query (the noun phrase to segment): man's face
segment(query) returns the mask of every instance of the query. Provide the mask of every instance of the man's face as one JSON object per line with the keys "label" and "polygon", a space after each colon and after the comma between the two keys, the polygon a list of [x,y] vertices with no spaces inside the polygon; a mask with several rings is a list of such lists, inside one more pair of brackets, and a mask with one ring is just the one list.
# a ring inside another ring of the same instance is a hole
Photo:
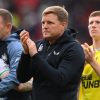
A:
{"label": "man's face", "polygon": [[4,23],[4,21],[1,15],[0,17],[0,39],[2,40],[6,38],[9,34],[12,26],[11,27],[11,23]]}
{"label": "man's face", "polygon": [[100,16],[96,16],[94,17],[90,17],[89,19],[89,23],[88,27],[89,31],[91,37],[95,39],[99,39],[100,41]]}
{"label": "man's face", "polygon": [[57,16],[55,14],[51,13],[49,14],[47,14],[42,17],[42,30],[43,38],[49,41],[55,40],[56,39],[60,36],[61,36],[64,31],[66,25],[65,22],[61,22],[59,21]]}

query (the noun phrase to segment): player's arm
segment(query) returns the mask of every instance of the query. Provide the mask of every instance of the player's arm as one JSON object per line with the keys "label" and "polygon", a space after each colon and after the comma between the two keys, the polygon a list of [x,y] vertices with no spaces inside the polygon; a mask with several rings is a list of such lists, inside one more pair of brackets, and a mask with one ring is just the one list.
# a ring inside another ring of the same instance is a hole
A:
{"label": "player's arm", "polygon": [[100,63],[98,63],[95,57],[95,51],[91,49],[89,45],[86,43],[83,45],[82,46],[84,50],[85,56],[86,61],[90,64],[97,74],[100,76]]}

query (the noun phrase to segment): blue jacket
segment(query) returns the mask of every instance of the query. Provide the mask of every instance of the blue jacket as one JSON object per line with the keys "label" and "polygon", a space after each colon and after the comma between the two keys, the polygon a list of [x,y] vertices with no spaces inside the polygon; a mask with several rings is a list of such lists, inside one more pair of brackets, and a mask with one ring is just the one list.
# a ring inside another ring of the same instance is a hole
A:
{"label": "blue jacket", "polygon": [[20,100],[28,100],[30,99],[24,99],[28,97],[24,96],[28,94],[24,93],[19,93],[13,89],[19,84],[19,82],[16,77],[16,71],[20,57],[23,49],[19,39],[19,35],[18,37],[17,33],[13,33],[15,34],[10,34],[12,35],[8,37],[5,41],[7,44],[7,51],[9,64],[10,72],[8,76],[0,81],[0,96],[7,96],[8,99],[6,100],[19,100],[18,98],[20,98]]}

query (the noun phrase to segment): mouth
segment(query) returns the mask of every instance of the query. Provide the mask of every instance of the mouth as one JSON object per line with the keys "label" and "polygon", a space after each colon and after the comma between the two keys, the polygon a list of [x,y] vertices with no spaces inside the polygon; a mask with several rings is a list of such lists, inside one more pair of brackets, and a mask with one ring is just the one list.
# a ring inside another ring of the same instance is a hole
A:
{"label": "mouth", "polygon": [[47,30],[43,30],[43,32],[50,32]]}
{"label": "mouth", "polygon": [[43,31],[42,33],[44,34],[48,34],[50,32],[48,31]]}
{"label": "mouth", "polygon": [[96,33],[98,31],[95,30],[91,30],[92,33]]}

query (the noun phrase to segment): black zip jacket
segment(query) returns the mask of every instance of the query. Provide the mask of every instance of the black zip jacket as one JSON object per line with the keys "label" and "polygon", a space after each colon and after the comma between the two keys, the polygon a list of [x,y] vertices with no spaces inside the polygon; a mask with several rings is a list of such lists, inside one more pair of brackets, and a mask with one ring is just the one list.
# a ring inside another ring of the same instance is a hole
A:
{"label": "black zip jacket", "polygon": [[85,60],[83,50],[80,44],[74,39],[75,35],[75,32],[72,30],[66,30],[64,33],[54,44],[50,45],[46,40],[42,40],[37,43],[38,53],[31,57],[28,55],[22,54],[19,64],[17,72],[17,76],[20,82],[24,82],[28,81],[31,77],[34,77],[33,86],[33,100],[77,100],[77,92],[80,79],[82,73]]}

